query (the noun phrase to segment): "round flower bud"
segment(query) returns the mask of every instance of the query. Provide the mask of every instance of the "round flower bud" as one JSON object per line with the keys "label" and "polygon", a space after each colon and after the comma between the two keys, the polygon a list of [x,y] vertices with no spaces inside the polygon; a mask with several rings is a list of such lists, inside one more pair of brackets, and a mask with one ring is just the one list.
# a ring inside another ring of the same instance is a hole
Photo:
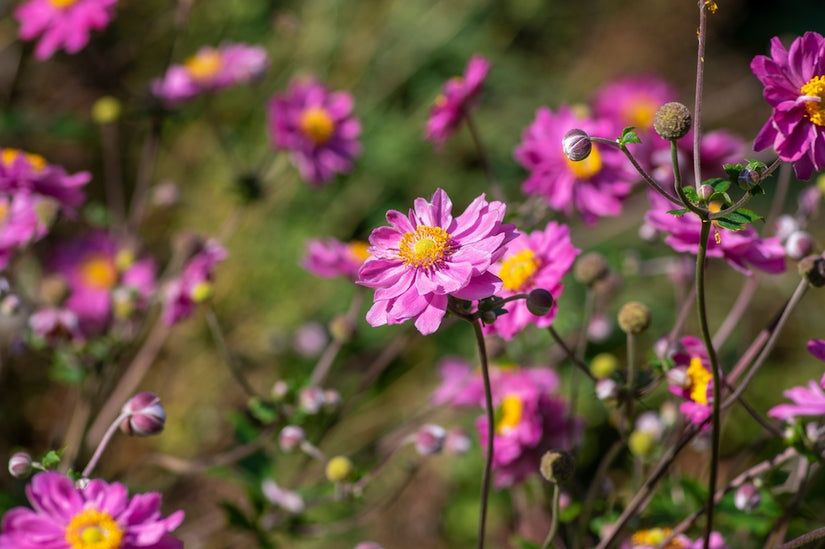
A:
{"label": "round flower bud", "polygon": [[459,427],[457,427],[450,430],[447,434],[444,443],[444,451],[449,454],[458,455],[462,455],[468,452],[471,446],[471,442],[470,438],[465,430]]}
{"label": "round flower bud", "polygon": [[601,400],[608,400],[615,399],[618,395],[618,385],[612,378],[607,378],[598,381],[595,386],[595,390],[597,397]]}
{"label": "round flower bud", "polygon": [[284,400],[290,391],[289,386],[287,382],[283,380],[277,380],[273,385],[270,391],[270,395],[273,400],[277,402]]}
{"label": "round flower bud", "polygon": [[433,424],[428,424],[421,427],[415,436],[415,447],[419,454],[423,456],[434,455],[440,453],[444,445],[446,437],[446,430],[441,426]]}
{"label": "round flower bud", "polygon": [[597,252],[590,252],[580,257],[576,263],[574,269],[574,275],[577,280],[584,284],[591,285],[596,281],[605,277],[609,271],[609,267],[607,262],[603,255]]}
{"label": "round flower bud", "polygon": [[576,162],[584,160],[590,155],[592,148],[592,143],[587,133],[580,129],[571,129],[563,136],[562,141],[563,151],[566,157],[570,160]]}
{"label": "round flower bud", "polygon": [[320,411],[325,402],[324,391],[320,387],[314,386],[310,386],[300,389],[298,397],[300,409],[309,414],[315,414]]}
{"label": "round flower bud", "polygon": [[351,461],[345,456],[337,456],[330,459],[326,465],[325,472],[327,479],[336,483],[342,482],[348,479],[353,472],[354,467]]}
{"label": "round flower bud", "polygon": [[630,302],[621,307],[617,318],[620,329],[628,334],[639,334],[645,331],[650,326],[651,320],[650,310],[643,304],[639,302]]}
{"label": "round flower bud", "polygon": [[608,339],[613,329],[613,325],[612,320],[605,315],[600,313],[597,313],[592,316],[588,325],[587,334],[588,340],[597,343],[602,343]]}
{"label": "round flower bud", "polygon": [[798,270],[801,276],[802,276],[808,281],[811,286],[818,287],[825,285],[825,260],[823,257],[815,255],[811,255],[800,260],[798,264]]}
{"label": "round flower bud", "polygon": [[296,492],[284,489],[280,487],[271,479],[265,479],[261,486],[264,497],[271,503],[280,507],[285,510],[295,514],[298,514],[304,511],[305,505],[301,496]]}
{"label": "round flower bud", "polygon": [[305,431],[301,427],[293,425],[287,425],[280,431],[278,440],[280,449],[285,452],[291,452],[306,439]]}
{"label": "round flower bud", "polygon": [[596,379],[604,379],[610,377],[613,372],[619,367],[618,359],[612,353],[600,353],[591,359],[590,371]]}
{"label": "round flower bud", "polygon": [[751,512],[757,508],[761,502],[761,496],[757,487],[752,483],[746,483],[737,489],[734,496],[734,503],[737,509],[747,512]]}
{"label": "round flower bud", "polygon": [[715,192],[715,189],[710,185],[704,184],[699,187],[697,192],[698,196],[703,202],[707,202],[710,198]]}
{"label": "round flower bud", "polygon": [[814,242],[813,238],[809,233],[802,231],[795,231],[789,235],[784,245],[786,253],[790,258],[798,260],[811,253],[814,247]]}
{"label": "round flower bud", "polygon": [[136,394],[122,407],[122,412],[130,415],[121,424],[121,430],[132,436],[148,436],[158,434],[163,430],[166,418],[166,413],[160,402],[159,396],[149,391]]}
{"label": "round flower bud", "polygon": [[31,473],[33,461],[31,456],[25,452],[18,452],[13,454],[9,460],[8,467],[9,473],[16,478],[26,478]]}
{"label": "round flower bud", "polygon": [[745,169],[740,172],[738,178],[738,185],[744,189],[750,189],[754,185],[759,183],[761,179],[759,172],[755,170],[749,170]]}
{"label": "round flower bud", "polygon": [[635,430],[628,436],[628,448],[634,455],[642,457],[648,456],[652,451],[654,444],[654,438],[650,432]]}
{"label": "round flower bud", "polygon": [[20,311],[21,307],[21,300],[17,295],[11,294],[0,299],[0,314],[7,316],[12,316],[16,314]]}
{"label": "round flower bud", "polygon": [[778,217],[774,223],[774,235],[784,242],[792,233],[793,233],[801,229],[799,222],[792,216],[786,214]]}
{"label": "round flower bud", "polygon": [[107,124],[115,121],[120,117],[121,111],[121,104],[116,98],[109,96],[104,96],[99,99],[93,104],[91,114],[93,121],[99,124]]}
{"label": "round flower bud", "polygon": [[333,411],[340,407],[342,400],[340,393],[334,389],[327,389],[323,391],[324,404],[324,408],[329,411]]}
{"label": "round flower bud", "polygon": [[664,140],[674,141],[684,137],[690,130],[692,121],[691,114],[688,108],[683,104],[676,102],[670,102],[661,106],[654,115],[654,129]]}
{"label": "round flower bud", "polygon": [[550,482],[560,484],[566,481],[572,476],[575,469],[575,458],[568,452],[560,450],[546,452],[542,457],[540,465],[540,471],[543,477]]}
{"label": "round flower bud", "polygon": [[554,299],[551,293],[544,289],[539,288],[531,291],[528,296],[526,303],[527,308],[530,313],[536,316],[544,316],[550,313],[554,303]]}

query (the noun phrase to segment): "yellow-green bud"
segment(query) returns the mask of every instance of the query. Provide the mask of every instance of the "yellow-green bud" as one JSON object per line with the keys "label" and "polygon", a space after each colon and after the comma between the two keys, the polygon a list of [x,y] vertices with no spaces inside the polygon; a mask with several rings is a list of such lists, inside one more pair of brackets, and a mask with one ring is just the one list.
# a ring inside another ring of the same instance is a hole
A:
{"label": "yellow-green bud", "polygon": [[93,121],[99,124],[106,124],[114,122],[120,117],[121,111],[121,104],[116,98],[109,96],[104,96],[99,99],[93,104],[91,114]]}
{"label": "yellow-green bud", "polygon": [[618,324],[621,330],[628,334],[638,334],[643,332],[650,326],[651,320],[650,310],[643,304],[639,302],[630,302],[622,306],[618,314]]}
{"label": "yellow-green bud", "polygon": [[631,452],[632,453],[637,456],[644,457],[649,455],[653,449],[654,445],[654,438],[651,433],[644,431],[638,431],[638,430],[631,433],[628,438],[628,447]]}
{"label": "yellow-green bud", "polygon": [[329,460],[326,466],[325,473],[328,480],[337,483],[343,482],[351,476],[354,467],[351,461],[346,456],[336,456]]}
{"label": "yellow-green bud", "polygon": [[664,140],[674,141],[684,137],[690,130],[692,121],[691,114],[688,108],[683,104],[676,102],[670,102],[661,106],[654,115],[654,129]]}
{"label": "yellow-green bud", "polygon": [[612,353],[601,353],[592,358],[590,369],[591,372],[596,379],[604,379],[610,377],[616,370],[619,364],[618,359]]}
{"label": "yellow-green bud", "polygon": [[192,289],[190,293],[190,298],[196,303],[202,303],[206,301],[212,297],[213,293],[213,289],[212,284],[206,281],[201,282],[196,284]]}
{"label": "yellow-green bud", "polygon": [[575,469],[575,458],[568,452],[560,450],[546,452],[542,457],[540,465],[540,472],[545,479],[556,484],[560,484],[566,481],[572,476]]}

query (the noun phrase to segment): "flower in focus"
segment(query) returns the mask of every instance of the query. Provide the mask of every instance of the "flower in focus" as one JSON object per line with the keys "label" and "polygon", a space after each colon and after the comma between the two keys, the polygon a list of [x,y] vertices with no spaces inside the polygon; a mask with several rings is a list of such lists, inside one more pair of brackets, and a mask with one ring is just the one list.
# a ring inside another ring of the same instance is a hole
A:
{"label": "flower in focus", "polygon": [[[749,276],[751,267],[770,273],[779,273],[785,271],[785,249],[778,237],[761,238],[753,228],[749,226],[742,230],[735,231],[715,226],[708,238],[707,257],[724,258],[733,268]],[[665,242],[678,252],[698,253],[701,230],[701,221],[697,216],[689,213],[678,217],[668,213],[674,207],[668,200],[651,191],[649,197],[652,207],[645,215],[646,222],[655,229],[667,234]]]}
{"label": "flower in focus", "polygon": [[60,49],[73,54],[84,48],[89,41],[90,30],[103,30],[114,17],[114,11],[117,0],[30,0],[14,9],[14,16],[20,23],[19,37],[24,40],[31,40],[40,37],[34,52],[36,58],[42,61],[47,59]]}
{"label": "flower in focus", "polygon": [[489,62],[479,55],[474,55],[468,63],[463,76],[452,78],[445,83],[442,92],[436,99],[431,109],[425,132],[425,138],[440,147],[445,143],[458,127],[463,117],[474,105],[490,68]]}
{"label": "flower in focus", "polygon": [[360,269],[358,283],[375,289],[374,303],[367,315],[367,321],[373,326],[401,323],[415,318],[415,326],[423,334],[430,334],[438,328],[447,308],[448,296],[470,301],[491,297],[503,287],[500,279],[489,271],[490,266],[504,254],[507,244],[518,235],[513,225],[502,223],[506,206],[499,201],[487,202],[483,194],[475,199],[459,217],[452,217],[452,203],[444,190],[437,189],[430,203],[419,197],[407,216],[392,209],[385,215],[391,226],[374,229],[369,238],[371,255]]}
{"label": "flower in focus", "polygon": [[200,251],[195,254],[185,265],[181,275],[176,279],[170,282],[165,291],[162,319],[166,325],[170,326],[190,316],[194,311],[196,305],[206,300],[211,296],[214,268],[228,256],[224,247],[214,240],[208,240]]}
{"label": "flower in focus", "polygon": [[586,223],[593,224],[601,217],[618,215],[622,209],[622,202],[632,189],[634,183],[638,178],[622,153],[616,149],[593,144],[591,153],[585,160],[574,162],[565,156],[562,145],[563,136],[571,128],[579,128],[591,136],[613,135],[619,131],[609,119],[579,118],[571,109],[563,106],[555,113],[545,107],[538,109],[535,119],[523,134],[521,143],[514,151],[515,159],[531,173],[522,186],[524,193],[544,196],[551,208],[571,216],[574,210],[578,211]]}
{"label": "flower in focus", "polygon": [[34,476],[25,491],[34,510],[24,507],[15,507],[4,514],[0,536],[0,548],[106,549],[178,549],[183,547],[183,543],[169,534],[179,526],[184,517],[183,511],[177,511],[165,518],[160,515],[161,497],[157,492],[135,495],[130,498],[126,487],[119,483],[107,483],[99,479],[92,480],[83,488],[76,488],[70,479],[56,472],[41,472]]}
{"label": "flower in focus", "polygon": [[713,389],[713,382],[709,359],[704,344],[697,338],[690,336],[686,336],[679,339],[682,349],[673,355],[674,367],[668,372],[669,390],[684,400],[679,407],[680,412],[686,416],[688,420],[697,425],[702,424],[710,415],[712,411]]}
{"label": "flower in focus", "polygon": [[772,146],[782,161],[793,162],[796,176],[805,180],[810,178],[814,169],[821,170],[825,165],[825,58],[825,37],[815,32],[806,32],[803,36],[795,39],[787,51],[777,36],[771,40],[771,56],[758,55],[751,61],[751,69],[764,86],[763,95],[773,109],[770,117],[754,140],[754,150],[760,151]]}
{"label": "flower in focus", "polygon": [[163,431],[166,420],[166,414],[158,396],[152,392],[145,391],[135,394],[123,407],[121,413],[127,415],[121,424],[121,430],[132,436],[148,436],[158,434]]}
{"label": "flower in focus", "polygon": [[203,47],[193,56],[189,58],[181,65],[172,65],[163,77],[154,81],[151,86],[152,93],[170,107],[192,99],[204,93],[211,92],[254,80],[262,75],[268,64],[268,55],[263,47],[229,43],[216,47]]}
{"label": "flower in focus", "polygon": [[84,202],[85,197],[81,188],[91,180],[90,172],[80,172],[70,175],[60,166],[49,164],[42,156],[10,148],[2,148],[0,152],[0,192],[13,195],[23,192],[55,199],[62,207],[65,213],[72,214]]}
{"label": "flower in focus", "polygon": [[328,238],[323,240],[312,240],[308,243],[305,257],[302,262],[303,267],[314,275],[325,278],[344,276],[356,281],[358,271],[369,255],[367,242],[356,241],[345,243],[333,238]]}
{"label": "flower in focus", "polygon": [[290,151],[292,161],[298,169],[302,177],[315,187],[320,187],[339,173],[349,173],[353,167],[353,159],[362,153],[359,139],[362,124],[353,115],[354,100],[347,92],[331,92],[314,80],[304,81],[293,81],[285,94],[272,96],[268,104],[268,123],[273,147]]}
{"label": "flower in focus", "polygon": [[[521,234],[509,244],[506,254],[491,267],[491,271],[502,279],[503,289],[495,295],[505,298],[540,288],[548,290],[557,301],[564,289],[561,280],[571,269],[575,259],[580,252],[570,241],[568,227],[551,221],[543,231],[534,231],[529,235]],[[508,313],[497,318],[495,323],[485,326],[486,333],[497,333],[506,340],[510,340],[521,330],[531,323],[544,328],[552,323],[556,314],[556,301],[553,305],[549,313],[543,316],[536,316],[528,311],[526,300],[518,300],[506,304]]]}

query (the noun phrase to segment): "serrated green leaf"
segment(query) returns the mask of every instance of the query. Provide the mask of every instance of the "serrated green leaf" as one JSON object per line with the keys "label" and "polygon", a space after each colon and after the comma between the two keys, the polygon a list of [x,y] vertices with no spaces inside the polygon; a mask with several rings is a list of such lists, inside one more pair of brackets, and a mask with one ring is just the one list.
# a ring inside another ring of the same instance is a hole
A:
{"label": "serrated green leaf", "polygon": [[678,209],[670,210],[666,213],[673,215],[677,217],[681,217],[682,216],[689,211],[686,207],[682,209]]}
{"label": "serrated green leaf", "polygon": [[739,231],[744,229],[747,224],[739,223],[732,221],[727,217],[722,217],[713,221],[719,226],[729,230],[735,231]]}
{"label": "serrated green leaf", "polygon": [[748,164],[743,168],[745,169],[758,171],[760,174],[764,173],[767,169],[767,165],[763,162],[758,160],[748,160]]}
{"label": "serrated green leaf", "polygon": [[623,129],[621,136],[617,140],[618,143],[623,146],[633,143],[640,143],[641,141],[637,134],[633,131],[636,127],[627,127]]}
{"label": "serrated green leaf", "polygon": [[730,196],[725,192],[714,192],[708,199],[708,203],[719,203],[723,205],[723,207],[732,203]]}
{"label": "serrated green leaf", "polygon": [[761,185],[757,184],[758,185],[754,185],[749,189],[748,190],[749,194],[754,195],[761,195],[765,194],[765,192]]}
{"label": "serrated green leaf", "polygon": [[694,186],[686,186],[682,188],[684,193],[691,203],[695,204],[699,204],[700,201],[699,196]]}

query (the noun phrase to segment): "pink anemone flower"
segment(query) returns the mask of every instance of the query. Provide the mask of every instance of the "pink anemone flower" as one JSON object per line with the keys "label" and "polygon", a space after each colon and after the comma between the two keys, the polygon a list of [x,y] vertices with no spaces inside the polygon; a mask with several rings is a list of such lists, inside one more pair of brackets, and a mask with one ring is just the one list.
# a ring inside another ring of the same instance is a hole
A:
{"label": "pink anemone flower", "polygon": [[357,241],[346,243],[333,238],[328,238],[323,240],[312,240],[308,243],[305,256],[302,262],[303,267],[314,275],[324,278],[333,278],[341,276],[356,280],[358,271],[369,256],[368,249],[369,245],[365,242]]}
{"label": "pink anemone flower", "polygon": [[444,85],[442,93],[438,95],[433,105],[426,125],[425,138],[440,148],[457,129],[464,115],[474,106],[490,68],[489,62],[479,55],[474,55],[468,63],[463,76],[451,78]]}
{"label": "pink anemone flower", "polygon": [[705,346],[700,339],[690,336],[685,336],[679,340],[682,350],[673,356],[675,366],[668,374],[670,392],[684,399],[679,408],[689,421],[697,425],[703,424],[712,412],[713,390],[713,382],[710,363]]}
{"label": "pink anemone flower", "polygon": [[78,207],[83,204],[85,197],[81,188],[91,180],[91,174],[85,171],[74,174],[68,174],[61,166],[49,164],[42,156],[11,148],[2,148],[0,152],[0,192],[15,194],[22,191],[51,198],[57,201],[66,213],[73,214]]}
{"label": "pink anemone flower", "polygon": [[162,319],[167,326],[171,326],[182,320],[191,316],[198,304],[212,296],[212,282],[217,264],[225,260],[228,255],[226,249],[215,240],[209,240],[204,245],[202,250],[197,253],[186,263],[180,276],[168,284],[165,292]]}

